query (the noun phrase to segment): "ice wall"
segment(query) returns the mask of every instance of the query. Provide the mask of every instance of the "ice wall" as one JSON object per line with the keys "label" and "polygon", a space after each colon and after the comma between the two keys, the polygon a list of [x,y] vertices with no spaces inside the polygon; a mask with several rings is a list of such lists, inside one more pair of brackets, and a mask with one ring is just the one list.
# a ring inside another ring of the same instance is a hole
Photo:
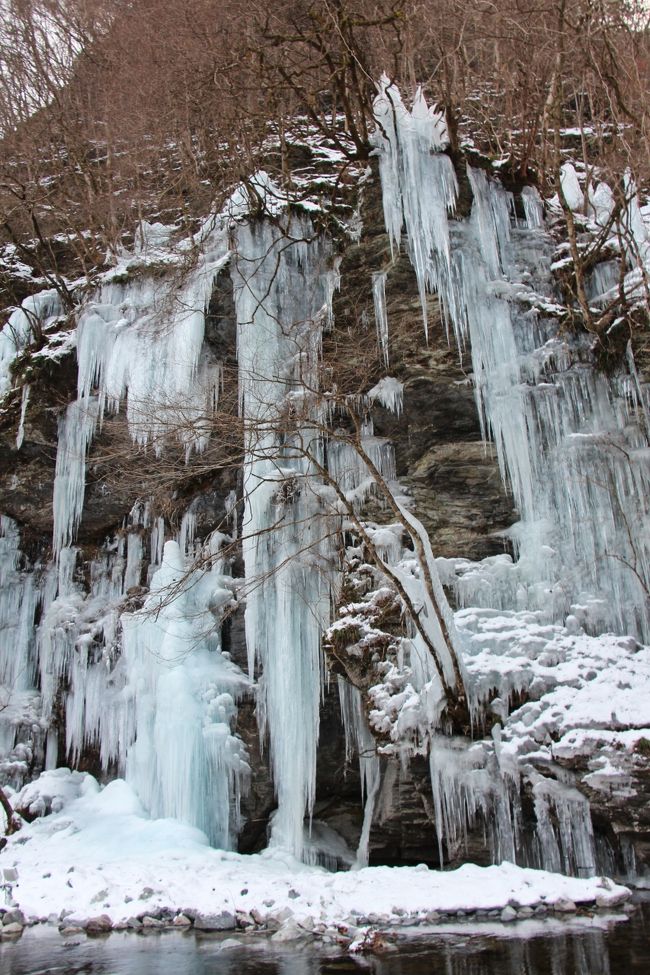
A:
{"label": "ice wall", "polygon": [[510,532],[517,556],[515,564],[504,558],[463,572],[456,588],[464,605],[545,609],[550,619],[562,619],[570,612],[592,630],[614,628],[650,638],[650,507],[650,456],[639,398],[632,404],[625,394],[632,384],[623,377],[612,382],[595,370],[587,338],[563,333],[551,275],[552,244],[543,231],[539,196],[525,187],[520,201],[526,219],[517,218],[514,196],[483,171],[467,167],[474,203],[468,220],[450,220],[456,194],[453,168],[440,135],[441,118],[424,110],[420,93],[409,113],[394,87],[382,82],[375,108],[378,127],[374,138],[382,183],[386,228],[396,247],[404,236],[421,292],[437,293],[460,348],[470,345],[477,402],[485,433],[494,441],[502,475],[512,491],[520,519]]}
{"label": "ice wall", "polygon": [[[30,762],[51,767],[93,754],[106,775],[126,775],[152,816],[175,816],[204,830],[215,845],[228,848],[235,843],[239,825],[239,798],[249,773],[244,745],[233,733],[238,700],[251,692],[248,678],[221,653],[220,629],[223,613],[236,605],[236,586],[219,551],[229,537],[217,532],[200,543],[195,540],[195,514],[189,509],[181,523],[178,542],[170,540],[171,528],[145,498],[137,503],[121,527],[82,567],[79,551],[72,546],[83,513],[87,450],[106,412],[124,408],[133,442],[161,454],[169,439],[180,440],[187,452],[205,449],[219,392],[221,370],[204,343],[205,315],[215,278],[229,257],[227,220],[210,218],[196,237],[173,251],[166,240],[152,252],[139,252],[103,277],[100,287],[80,310],[75,337],[78,363],[78,395],[60,417],[53,504],[55,562],[32,565],[20,554],[18,529],[8,518],[2,522],[0,544],[0,627],[14,636],[0,645],[0,671],[3,698],[0,713],[0,745],[16,782],[29,773]],[[38,328],[47,328],[61,311],[55,295],[48,292],[14,313],[11,343],[4,333],[0,349],[6,367]],[[18,438],[22,443],[27,399],[24,395]]]}
{"label": "ice wall", "polygon": [[[78,549],[64,548],[57,564],[30,566],[20,554],[18,528],[8,519],[2,519],[0,543],[0,628],[12,638],[0,644],[0,679],[1,685],[0,744],[7,768],[14,764],[14,782],[20,785],[32,760],[51,768],[62,762],[75,765],[82,755],[96,750],[98,765],[108,774],[126,776],[152,815],[178,818],[204,830],[214,845],[230,849],[235,843],[240,824],[238,800],[250,777],[246,752],[233,730],[239,700],[251,692],[247,677],[219,651],[222,616],[236,605],[236,586],[219,552],[226,537],[217,532],[202,548],[200,567],[185,559],[177,542],[169,540],[160,559],[160,521],[139,504],[130,515],[126,530],[113,545],[110,541],[89,564],[87,584],[79,574]],[[150,592],[140,610],[123,612],[128,592],[140,587],[144,566],[161,561],[151,578]],[[56,733],[63,717],[62,740]]]}

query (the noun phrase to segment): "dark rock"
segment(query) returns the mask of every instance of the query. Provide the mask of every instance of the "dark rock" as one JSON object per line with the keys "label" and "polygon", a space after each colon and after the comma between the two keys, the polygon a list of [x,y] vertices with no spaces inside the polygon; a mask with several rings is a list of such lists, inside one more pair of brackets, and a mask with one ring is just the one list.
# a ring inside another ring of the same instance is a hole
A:
{"label": "dark rock", "polygon": [[83,929],[88,933],[106,933],[112,931],[113,925],[110,916],[104,914],[96,917],[90,918],[82,924]]}

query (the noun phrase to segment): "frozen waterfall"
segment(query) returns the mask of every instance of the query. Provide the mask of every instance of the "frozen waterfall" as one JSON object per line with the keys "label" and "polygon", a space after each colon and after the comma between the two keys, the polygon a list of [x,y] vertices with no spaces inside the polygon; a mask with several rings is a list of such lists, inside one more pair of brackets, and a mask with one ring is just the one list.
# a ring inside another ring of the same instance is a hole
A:
{"label": "frozen waterfall", "polygon": [[456,188],[451,159],[446,155],[441,116],[426,108],[419,92],[409,113],[395,88],[383,80],[375,106],[377,129],[374,138],[382,182],[386,230],[397,247],[403,234],[421,292],[437,293],[460,347],[470,346],[477,403],[486,434],[495,444],[502,475],[512,491],[520,520],[510,531],[517,558],[514,564],[505,559],[464,570],[456,588],[464,605],[542,609],[554,621],[570,613],[592,630],[631,630],[647,640],[650,636],[650,506],[650,467],[646,431],[628,397],[626,377],[612,384],[593,366],[586,337],[570,336],[560,330],[550,265],[552,245],[543,228],[541,202],[535,190],[524,186],[521,202],[525,220],[517,219],[513,195],[481,170],[467,167],[474,201],[469,219],[452,220]]}

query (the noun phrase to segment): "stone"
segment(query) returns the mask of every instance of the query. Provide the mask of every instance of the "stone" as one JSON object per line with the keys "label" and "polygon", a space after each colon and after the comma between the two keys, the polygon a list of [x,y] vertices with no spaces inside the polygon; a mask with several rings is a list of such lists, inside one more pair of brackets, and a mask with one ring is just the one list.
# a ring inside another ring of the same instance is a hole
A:
{"label": "stone", "polygon": [[164,927],[164,922],[156,918],[149,915],[145,915],[142,919],[142,927],[148,929],[159,929]]}
{"label": "stone", "polygon": [[236,911],[236,917],[237,927],[243,929],[255,926],[255,922],[253,918],[249,912],[243,911]]}
{"label": "stone", "polygon": [[172,925],[175,927],[188,927],[192,925],[192,922],[189,917],[183,913],[180,913],[173,918]]}
{"label": "stone", "polygon": [[83,932],[83,927],[76,925],[64,924],[59,926],[59,931],[62,936],[67,937],[73,935],[79,934]]}
{"label": "stone", "polygon": [[525,906],[518,909],[518,916],[521,918],[528,918],[534,916],[534,911],[531,907]]}
{"label": "stone", "polygon": [[194,922],[195,929],[202,931],[222,931],[233,930],[237,927],[235,915],[227,911],[223,911],[218,914],[205,914],[197,913]]}
{"label": "stone", "polygon": [[11,922],[11,923],[3,925],[0,933],[3,937],[6,936],[13,936],[21,934],[23,930],[23,925],[16,922]]}
{"label": "stone", "polygon": [[3,926],[13,923],[17,923],[25,927],[25,917],[22,911],[18,909],[11,909],[13,910],[6,911],[2,918],[2,922]]}
{"label": "stone", "polygon": [[83,929],[88,933],[94,934],[97,933],[106,933],[111,931],[113,927],[112,919],[106,914],[90,918],[84,922]]}
{"label": "stone", "polygon": [[275,942],[289,942],[293,941],[304,940],[311,937],[311,934],[303,929],[292,917],[284,922],[280,928],[272,935],[271,940]]}
{"label": "stone", "polygon": [[508,905],[509,906],[504,907],[500,913],[500,918],[502,922],[510,922],[516,920],[518,915],[516,909]]}
{"label": "stone", "polygon": [[554,911],[562,913],[574,913],[577,909],[575,902],[568,898],[560,898],[554,902],[553,907]]}
{"label": "stone", "polygon": [[599,908],[611,908],[619,906],[623,904],[631,897],[630,891],[624,890],[615,893],[609,892],[603,892],[596,895],[596,906]]}
{"label": "stone", "polygon": [[126,923],[128,929],[136,930],[142,928],[142,922],[138,918],[133,916],[128,919]]}

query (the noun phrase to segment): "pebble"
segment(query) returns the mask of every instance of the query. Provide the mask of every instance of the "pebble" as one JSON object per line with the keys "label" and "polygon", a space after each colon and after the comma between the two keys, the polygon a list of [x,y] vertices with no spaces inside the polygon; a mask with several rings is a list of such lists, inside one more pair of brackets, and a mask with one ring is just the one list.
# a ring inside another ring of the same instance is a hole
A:
{"label": "pebble", "polygon": [[518,915],[516,909],[509,905],[504,907],[500,913],[500,918],[502,922],[510,922],[516,920]]}

